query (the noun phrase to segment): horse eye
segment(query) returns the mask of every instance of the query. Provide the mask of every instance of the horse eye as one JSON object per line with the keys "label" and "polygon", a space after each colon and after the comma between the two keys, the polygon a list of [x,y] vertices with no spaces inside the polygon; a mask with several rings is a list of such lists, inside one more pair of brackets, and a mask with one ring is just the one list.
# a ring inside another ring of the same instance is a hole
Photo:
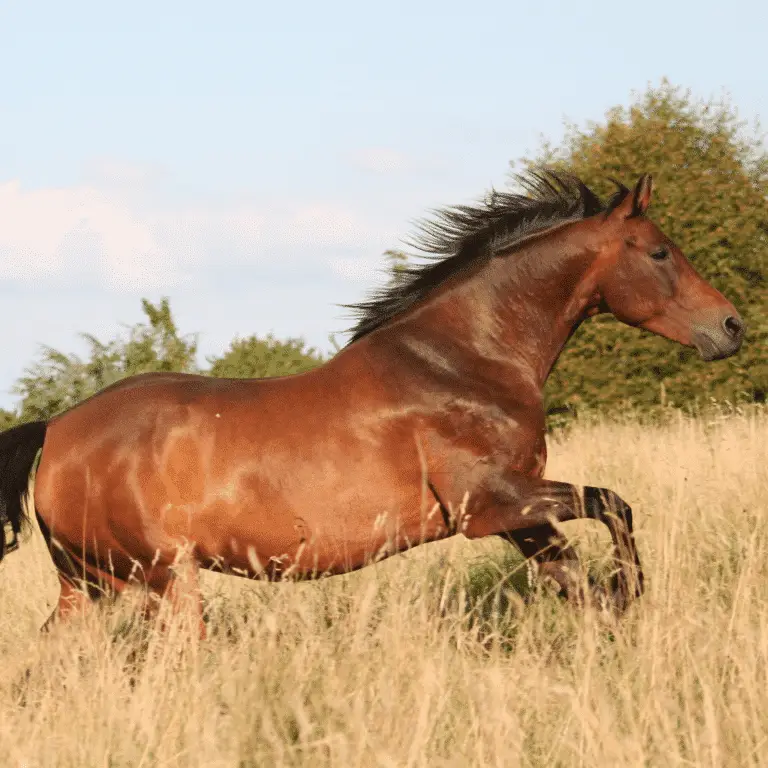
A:
{"label": "horse eye", "polygon": [[650,256],[655,260],[660,261],[665,259],[669,257],[669,252],[666,247],[662,247],[657,250],[651,253]]}

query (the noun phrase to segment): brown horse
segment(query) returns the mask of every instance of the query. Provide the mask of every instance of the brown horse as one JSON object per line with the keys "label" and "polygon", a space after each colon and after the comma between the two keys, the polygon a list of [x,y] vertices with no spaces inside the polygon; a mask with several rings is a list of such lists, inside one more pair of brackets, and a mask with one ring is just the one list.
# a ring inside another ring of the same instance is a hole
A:
{"label": "brown horse", "polygon": [[396,282],[356,308],[360,316],[350,343],[327,363],[307,373],[273,379],[237,380],[167,373],[142,375],[123,380],[49,421],[23,424],[0,435],[0,509],[17,534],[25,521],[23,498],[39,449],[33,504],[61,581],[61,596],[54,617],[136,580],[157,594],[180,594],[178,551],[186,551],[185,568],[195,586],[198,567],[273,579],[345,573],[414,545],[462,533],[470,538],[498,535],[513,543],[569,596],[583,598],[572,577],[578,562],[555,525],[584,516],[607,524],[613,539],[618,570],[612,581],[612,596],[619,610],[642,592],[642,575],[634,541],[630,507],[612,491],[543,479],[546,453],[542,388],[565,343],[583,320],[601,312],[696,349],[706,361],[731,356],[740,348],[745,328],[734,306],[698,275],[680,251],[645,215],[651,196],[651,177],[643,175],[632,192],[622,185],[606,204],[575,177],[542,168],[521,178],[525,194],[494,193],[483,203],[446,209],[423,226],[415,245],[432,258],[403,272]]}

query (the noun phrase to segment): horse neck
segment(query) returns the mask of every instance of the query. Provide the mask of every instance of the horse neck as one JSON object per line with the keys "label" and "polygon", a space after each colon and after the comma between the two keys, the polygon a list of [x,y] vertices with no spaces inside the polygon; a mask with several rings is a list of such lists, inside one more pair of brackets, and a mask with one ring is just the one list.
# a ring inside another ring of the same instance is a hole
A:
{"label": "horse neck", "polygon": [[443,354],[453,346],[452,357],[461,356],[465,369],[526,402],[541,403],[544,383],[568,339],[587,315],[588,310],[599,302],[593,259],[582,237],[560,231],[526,244],[519,252],[494,258],[474,275],[442,292],[415,313],[412,319],[418,341],[422,346],[432,340],[437,350]]}

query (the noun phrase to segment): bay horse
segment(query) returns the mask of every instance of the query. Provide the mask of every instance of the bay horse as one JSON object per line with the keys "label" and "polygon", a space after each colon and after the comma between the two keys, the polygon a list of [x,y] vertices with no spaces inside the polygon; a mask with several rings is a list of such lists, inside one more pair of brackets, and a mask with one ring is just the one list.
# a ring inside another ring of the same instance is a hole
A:
{"label": "bay horse", "polygon": [[[695,348],[706,361],[737,353],[746,329],[733,304],[699,276],[680,250],[646,215],[652,192],[651,175],[643,175],[632,190],[621,185],[605,203],[575,175],[540,167],[520,176],[521,192],[494,192],[477,204],[445,208],[423,224],[412,242],[427,260],[408,267],[390,284],[354,308],[358,321],[348,344],[327,362],[308,372],[271,379],[228,379],[171,373],[145,374],[122,380],[47,422],[26,423],[0,434],[0,509],[17,536],[34,510],[60,579],[61,595],[49,622],[136,581],[158,595],[179,596],[179,551],[185,551],[186,583],[196,587],[199,567],[274,580],[346,573],[413,546],[461,533],[470,539],[496,535],[517,546],[534,567],[554,581],[565,598],[583,599],[574,579],[579,560],[556,525],[582,517],[603,522],[611,533],[617,570],[607,596],[618,613],[643,592],[643,577],[635,543],[631,507],[612,490],[543,479],[546,457],[543,386],[564,345],[583,320],[605,311],[620,321]],[[25,499],[36,461],[33,500]]]}

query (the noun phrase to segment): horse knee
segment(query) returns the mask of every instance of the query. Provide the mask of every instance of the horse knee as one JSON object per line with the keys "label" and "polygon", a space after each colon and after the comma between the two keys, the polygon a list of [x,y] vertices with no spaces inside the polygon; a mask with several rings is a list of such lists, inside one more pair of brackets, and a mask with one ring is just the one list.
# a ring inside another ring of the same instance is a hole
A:
{"label": "horse knee", "polygon": [[585,510],[588,517],[605,522],[607,515],[615,514],[632,529],[632,510],[629,504],[614,491],[606,488],[586,487],[584,491],[584,498]]}

